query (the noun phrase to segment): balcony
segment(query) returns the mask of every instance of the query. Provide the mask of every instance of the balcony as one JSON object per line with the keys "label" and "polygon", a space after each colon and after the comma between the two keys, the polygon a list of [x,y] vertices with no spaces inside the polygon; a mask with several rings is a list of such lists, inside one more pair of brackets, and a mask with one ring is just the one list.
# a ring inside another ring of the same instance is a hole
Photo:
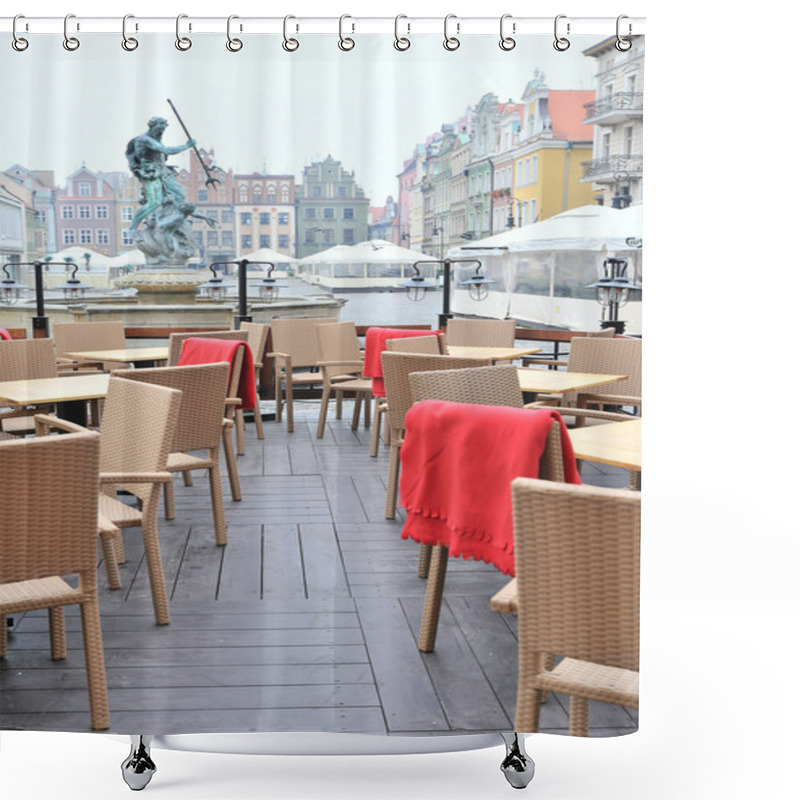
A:
{"label": "balcony", "polygon": [[584,172],[581,181],[591,181],[597,183],[614,183],[620,178],[636,179],[642,177],[642,171],[643,155],[612,155],[604,158],[583,162]]}
{"label": "balcony", "polygon": [[619,92],[585,105],[586,113],[584,123],[605,126],[615,125],[626,121],[634,117],[641,118],[643,113],[643,93]]}

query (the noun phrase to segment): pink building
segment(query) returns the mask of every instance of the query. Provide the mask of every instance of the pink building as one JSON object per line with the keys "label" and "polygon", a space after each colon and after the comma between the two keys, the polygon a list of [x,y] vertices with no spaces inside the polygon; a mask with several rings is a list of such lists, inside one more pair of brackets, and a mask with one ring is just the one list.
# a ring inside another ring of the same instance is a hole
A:
{"label": "pink building", "polygon": [[64,187],[57,190],[55,200],[56,246],[59,250],[74,246],[83,246],[112,257],[117,253],[116,204],[116,191],[107,178],[100,173],[92,172],[84,166],[69,176]]}

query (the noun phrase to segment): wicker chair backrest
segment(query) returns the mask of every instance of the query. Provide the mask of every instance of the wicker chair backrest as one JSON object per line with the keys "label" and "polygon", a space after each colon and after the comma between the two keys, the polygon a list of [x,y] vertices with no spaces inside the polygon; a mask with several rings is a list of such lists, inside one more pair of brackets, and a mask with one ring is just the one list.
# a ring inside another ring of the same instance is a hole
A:
{"label": "wicker chair backrest", "polygon": [[38,339],[0,340],[0,381],[11,381],[57,377],[56,357],[53,339],[49,338]]}
{"label": "wicker chair backrest", "polygon": [[516,321],[512,319],[505,320],[483,319],[471,319],[453,318],[448,321],[446,332],[447,344],[455,346],[480,346],[513,347],[515,340]]}

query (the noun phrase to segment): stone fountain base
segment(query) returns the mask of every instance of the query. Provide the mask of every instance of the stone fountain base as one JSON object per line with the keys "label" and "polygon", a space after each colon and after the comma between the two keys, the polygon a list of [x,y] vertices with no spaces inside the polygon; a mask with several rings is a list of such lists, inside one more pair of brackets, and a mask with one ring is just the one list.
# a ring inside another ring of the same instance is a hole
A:
{"label": "stone fountain base", "polygon": [[158,305],[162,304],[179,305],[194,304],[197,287],[206,282],[206,278],[194,271],[182,268],[157,267],[159,268],[143,268],[114,280],[114,285],[120,289],[136,289],[138,302],[144,305]]}

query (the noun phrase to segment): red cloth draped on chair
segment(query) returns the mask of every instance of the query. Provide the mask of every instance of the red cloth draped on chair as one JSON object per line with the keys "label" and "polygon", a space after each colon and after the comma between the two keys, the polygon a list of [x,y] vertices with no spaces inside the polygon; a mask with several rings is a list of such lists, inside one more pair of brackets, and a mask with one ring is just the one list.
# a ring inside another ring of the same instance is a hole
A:
{"label": "red cloth draped on chair", "polygon": [[5,340],[12,340],[13,337],[11,335],[9,331],[4,328],[0,328],[0,339]]}
{"label": "red cloth draped on chair", "polygon": [[422,330],[370,327],[366,331],[363,377],[372,378],[373,396],[378,397],[386,397],[381,359],[381,354],[386,348],[386,340],[390,339],[431,335],[439,335],[440,331],[436,330]]}
{"label": "red cloth draped on chair", "polygon": [[184,341],[179,359],[178,365],[192,365],[222,362],[233,363],[238,348],[244,348],[244,356],[240,374],[238,387],[229,387],[229,391],[235,391],[235,396],[241,399],[242,403],[241,408],[245,410],[255,409],[257,401],[252,353],[248,343],[241,341],[216,339],[210,338],[189,338]]}
{"label": "red cloth draped on chair", "polygon": [[517,477],[538,477],[539,466],[552,421],[559,421],[566,481],[577,484],[581,483],[567,429],[557,412],[428,400],[413,405],[406,417],[406,433],[401,452],[400,503],[408,510],[402,536],[426,544],[447,546],[451,555],[485,561],[494,565],[505,574],[514,575],[514,561],[511,481]]}

